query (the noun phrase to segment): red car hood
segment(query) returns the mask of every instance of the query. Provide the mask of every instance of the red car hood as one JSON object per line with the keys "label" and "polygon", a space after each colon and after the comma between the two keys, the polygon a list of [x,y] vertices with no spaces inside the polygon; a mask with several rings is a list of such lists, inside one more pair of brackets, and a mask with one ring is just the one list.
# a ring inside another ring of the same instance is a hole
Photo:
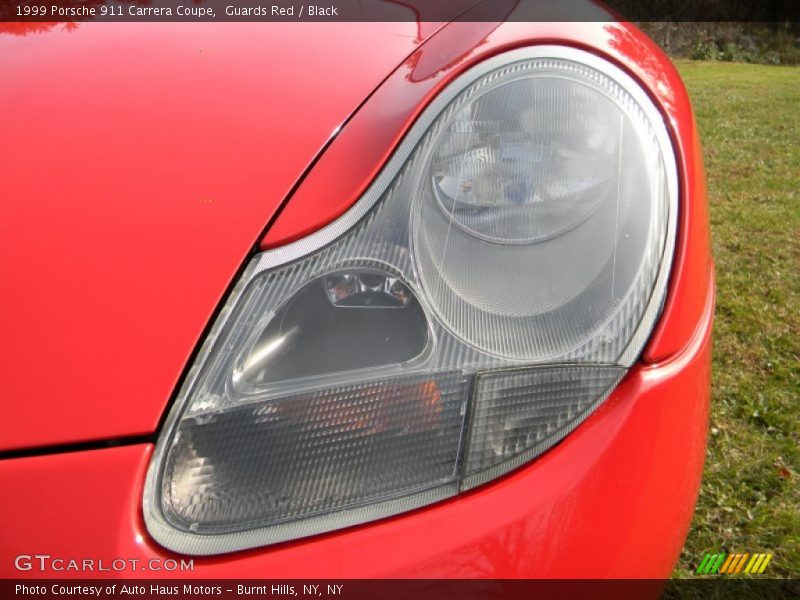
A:
{"label": "red car hood", "polygon": [[23,25],[0,32],[0,127],[4,142],[0,148],[0,291],[2,295],[0,365],[4,414],[0,422],[0,451],[148,434],[154,431],[204,330],[233,278],[281,202],[327,140],[369,94],[437,25],[409,23],[301,24],[85,23],[74,26]]}

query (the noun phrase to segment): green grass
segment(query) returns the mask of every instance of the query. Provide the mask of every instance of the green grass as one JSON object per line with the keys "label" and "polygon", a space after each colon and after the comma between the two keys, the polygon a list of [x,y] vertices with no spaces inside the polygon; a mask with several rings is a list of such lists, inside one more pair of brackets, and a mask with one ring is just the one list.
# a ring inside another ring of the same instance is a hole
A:
{"label": "green grass", "polygon": [[704,477],[693,524],[674,576],[691,578],[704,552],[775,552],[766,574],[775,577],[800,577],[800,295],[800,68],[739,64],[678,61],[677,65],[690,92],[703,144],[708,180],[713,247],[717,278],[717,301],[714,334],[711,428]]}

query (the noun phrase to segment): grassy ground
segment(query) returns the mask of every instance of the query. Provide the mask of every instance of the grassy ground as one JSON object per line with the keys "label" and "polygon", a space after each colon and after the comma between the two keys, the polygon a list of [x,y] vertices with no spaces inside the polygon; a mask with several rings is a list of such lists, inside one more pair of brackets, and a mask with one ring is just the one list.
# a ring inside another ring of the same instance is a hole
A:
{"label": "grassy ground", "polygon": [[766,575],[800,578],[800,302],[800,68],[681,61],[676,62],[691,95],[704,147],[709,189],[713,248],[717,271],[717,303],[714,342],[711,429],[703,484],[692,528],[674,576],[691,578],[704,552],[775,552]]}

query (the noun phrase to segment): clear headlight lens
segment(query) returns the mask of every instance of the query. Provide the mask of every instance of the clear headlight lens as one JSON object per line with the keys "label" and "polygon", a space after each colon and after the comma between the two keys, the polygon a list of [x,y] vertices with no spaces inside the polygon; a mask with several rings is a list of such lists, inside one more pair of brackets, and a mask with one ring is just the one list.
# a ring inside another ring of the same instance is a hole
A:
{"label": "clear headlight lens", "polygon": [[[614,194],[619,172],[620,146],[625,133],[630,141],[637,138],[629,130],[632,125],[604,85],[608,80],[595,81],[588,69],[576,70],[572,79],[565,79],[560,69],[528,64],[510,66],[496,79],[488,79],[476,88],[476,97],[453,116],[430,160],[431,192],[436,198],[447,220],[477,238],[502,244],[528,244],[552,239],[579,225]],[[638,157],[638,149],[623,148],[627,153]]]}
{"label": "clear headlight lens", "polygon": [[608,395],[640,352],[660,309],[671,260],[677,204],[676,164],[660,114],[637,84],[617,68],[585,52],[559,47],[534,47],[496,56],[462,75],[432,103],[362,200],[337,222],[299,242],[255,257],[235,290],[190,373],[163,432],[148,475],[144,501],[147,526],[158,542],[183,553],[206,554],[246,548],[334,529],[411,509],[488,481],[528,461],[572,430]]}

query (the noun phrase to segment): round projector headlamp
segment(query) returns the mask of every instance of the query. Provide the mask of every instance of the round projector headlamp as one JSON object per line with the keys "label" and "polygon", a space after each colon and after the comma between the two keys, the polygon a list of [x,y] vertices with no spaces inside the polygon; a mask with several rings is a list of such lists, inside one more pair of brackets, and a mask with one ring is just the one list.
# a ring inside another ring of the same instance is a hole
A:
{"label": "round projector headlamp", "polygon": [[162,432],[147,477],[143,508],[149,532],[165,547],[191,554],[211,554],[257,546],[335,529],[416,508],[482,484],[534,458],[572,430],[608,396],[637,357],[652,329],[663,301],[673,250],[677,209],[677,169],[664,120],[645,92],[624,72],[597,56],[565,47],[539,46],[498,54],[464,73],[434,98],[362,199],[337,221],[302,240],[254,257],[204,344]]}
{"label": "round projector headlamp", "polygon": [[669,199],[666,169],[652,123],[630,93],[608,74],[573,61],[553,58],[515,62],[492,72],[469,86],[443,114],[422,166],[412,214],[413,247],[420,280],[437,314],[455,334],[484,351],[509,358],[543,361],[584,353],[615,317],[638,325],[653,288],[664,248]]}

